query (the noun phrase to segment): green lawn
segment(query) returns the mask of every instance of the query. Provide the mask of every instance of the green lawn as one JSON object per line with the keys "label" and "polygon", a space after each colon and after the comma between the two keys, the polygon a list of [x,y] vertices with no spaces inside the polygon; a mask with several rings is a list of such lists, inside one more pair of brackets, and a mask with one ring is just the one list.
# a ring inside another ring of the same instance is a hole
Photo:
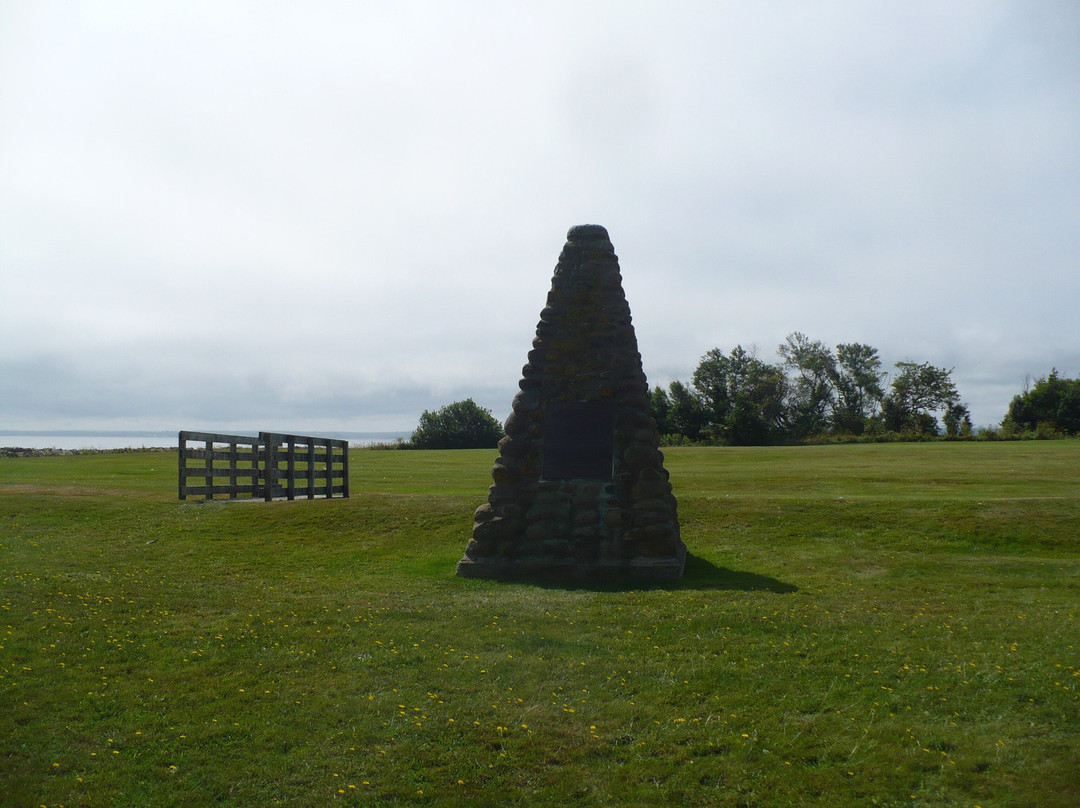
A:
{"label": "green lawn", "polygon": [[0,806],[379,805],[1076,806],[1080,797],[1080,440],[1013,443],[931,443],[748,449],[679,448],[666,451],[690,557],[683,586],[651,589],[581,589],[464,580],[454,577],[476,507],[485,501],[493,452],[353,451],[351,500],[229,503],[176,500],[176,455],[147,453],[0,459]]}

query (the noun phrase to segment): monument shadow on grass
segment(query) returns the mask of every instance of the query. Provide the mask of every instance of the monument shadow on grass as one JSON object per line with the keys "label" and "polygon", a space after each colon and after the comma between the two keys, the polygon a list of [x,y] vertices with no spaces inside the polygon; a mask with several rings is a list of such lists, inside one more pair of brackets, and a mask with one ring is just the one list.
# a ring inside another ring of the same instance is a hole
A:
{"label": "monument shadow on grass", "polygon": [[589,582],[560,581],[551,577],[542,577],[517,582],[552,589],[579,590],[610,592],[649,589],[669,589],[712,590],[753,592],[760,591],[778,594],[789,594],[799,591],[796,586],[765,575],[722,567],[688,552],[685,561],[684,575],[681,581],[648,583],[616,580]]}
{"label": "monument shadow on grass", "polygon": [[718,566],[707,560],[687,553],[682,588],[693,589],[711,589],[741,591],[766,591],[778,594],[790,594],[799,590],[795,585],[756,573],[734,570]]}

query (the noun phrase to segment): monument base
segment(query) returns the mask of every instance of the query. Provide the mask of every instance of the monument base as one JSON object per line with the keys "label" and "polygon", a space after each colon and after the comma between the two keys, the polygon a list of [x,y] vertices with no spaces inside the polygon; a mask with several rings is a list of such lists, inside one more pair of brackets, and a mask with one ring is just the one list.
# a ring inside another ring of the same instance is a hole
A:
{"label": "monument base", "polygon": [[541,557],[506,558],[494,557],[463,558],[457,563],[456,573],[458,577],[487,579],[503,581],[544,582],[556,582],[562,584],[602,584],[631,583],[650,584],[679,582],[682,578],[685,565],[686,548],[681,546],[676,556],[663,558],[637,557],[621,560],[606,560],[596,559],[585,561],[569,558],[555,560]]}

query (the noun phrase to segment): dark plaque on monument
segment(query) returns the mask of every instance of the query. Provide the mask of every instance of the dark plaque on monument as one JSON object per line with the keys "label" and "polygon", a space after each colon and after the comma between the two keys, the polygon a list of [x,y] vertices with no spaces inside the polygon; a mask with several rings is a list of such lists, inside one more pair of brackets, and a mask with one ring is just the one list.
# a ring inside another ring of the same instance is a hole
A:
{"label": "dark plaque on monument", "polygon": [[456,570],[460,577],[578,582],[609,581],[676,581],[682,577],[686,551],[680,535],[676,502],[659,447],[659,436],[650,412],[650,398],[616,256],[604,227],[584,224],[569,231],[533,341],[494,466],[488,501],[476,510],[472,537]]}
{"label": "dark plaque on monument", "polygon": [[563,402],[551,401],[546,404],[542,469],[541,478],[546,479],[586,479],[611,480],[613,473],[614,431],[614,406],[606,402]]}

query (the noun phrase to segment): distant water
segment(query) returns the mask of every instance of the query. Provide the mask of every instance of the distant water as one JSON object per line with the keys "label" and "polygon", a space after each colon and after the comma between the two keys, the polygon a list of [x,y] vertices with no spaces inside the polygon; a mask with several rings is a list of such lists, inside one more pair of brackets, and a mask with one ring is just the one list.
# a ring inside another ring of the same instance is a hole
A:
{"label": "distant water", "polygon": [[[154,448],[163,447],[176,449],[178,442],[178,431],[110,431],[60,430],[51,432],[38,430],[11,430],[6,432],[0,432],[0,447],[14,447],[30,449],[97,450]],[[410,433],[394,432],[314,432],[315,436],[347,439],[352,447],[361,447],[409,439]],[[257,435],[257,431],[228,434]]]}

